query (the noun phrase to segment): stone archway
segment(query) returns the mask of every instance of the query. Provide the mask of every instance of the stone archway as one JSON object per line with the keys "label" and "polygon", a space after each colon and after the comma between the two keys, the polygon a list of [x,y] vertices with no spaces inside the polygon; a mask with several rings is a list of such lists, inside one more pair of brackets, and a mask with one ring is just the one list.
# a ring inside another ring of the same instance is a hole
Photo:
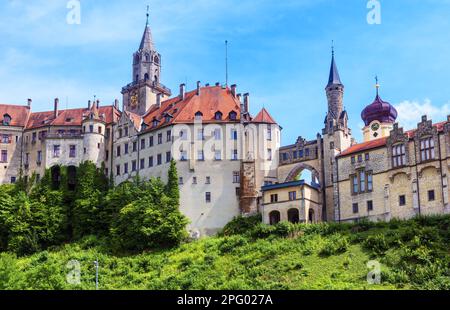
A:
{"label": "stone archway", "polygon": [[295,208],[288,210],[288,220],[290,223],[297,224],[301,221],[300,220],[299,210]]}
{"label": "stone archway", "polygon": [[289,182],[295,181],[297,177],[301,172],[305,170],[309,170],[311,173],[314,180],[315,178],[318,182],[318,184],[321,184],[321,181],[320,174],[317,169],[310,165],[302,163],[300,163],[294,166],[294,167],[288,175],[285,181],[286,183]]}
{"label": "stone archway", "polygon": [[271,211],[269,215],[270,225],[274,225],[278,224],[281,220],[281,215],[279,211]]}
{"label": "stone archway", "polygon": [[313,224],[316,223],[315,212],[313,209],[309,209],[308,216],[308,220],[309,224]]}

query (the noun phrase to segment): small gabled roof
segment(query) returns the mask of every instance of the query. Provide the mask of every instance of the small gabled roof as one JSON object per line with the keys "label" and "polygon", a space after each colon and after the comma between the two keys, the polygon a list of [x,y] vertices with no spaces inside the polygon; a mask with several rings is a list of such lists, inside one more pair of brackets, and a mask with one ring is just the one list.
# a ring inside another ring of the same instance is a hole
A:
{"label": "small gabled roof", "polygon": [[11,118],[11,121],[9,126],[24,127],[25,127],[28,121],[30,114],[30,107],[28,106],[13,105],[5,104],[0,104],[0,122],[2,121],[4,116],[8,114]]}
{"label": "small gabled roof", "polygon": [[277,124],[268,111],[264,108],[263,108],[252,121],[252,122],[256,123],[271,124]]}

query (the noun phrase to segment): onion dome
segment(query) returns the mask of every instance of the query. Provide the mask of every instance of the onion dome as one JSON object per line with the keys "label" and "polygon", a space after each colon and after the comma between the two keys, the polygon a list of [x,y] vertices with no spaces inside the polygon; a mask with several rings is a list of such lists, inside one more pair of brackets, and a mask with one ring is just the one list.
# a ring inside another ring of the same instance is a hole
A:
{"label": "onion dome", "polygon": [[374,121],[378,121],[381,123],[395,123],[397,118],[398,114],[397,110],[388,102],[383,101],[379,95],[378,90],[379,86],[377,80],[377,94],[374,102],[367,106],[363,111],[361,115],[362,119],[365,123],[366,126],[368,126]]}

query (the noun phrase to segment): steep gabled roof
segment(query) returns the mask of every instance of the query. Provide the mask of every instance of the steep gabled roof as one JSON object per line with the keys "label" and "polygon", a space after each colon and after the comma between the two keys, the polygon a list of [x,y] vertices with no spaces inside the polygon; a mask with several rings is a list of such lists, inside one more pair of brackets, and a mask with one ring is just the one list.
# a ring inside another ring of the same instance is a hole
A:
{"label": "steep gabled roof", "polygon": [[264,108],[263,108],[252,121],[252,122],[256,123],[273,124],[277,124],[268,111]]}
{"label": "steep gabled roof", "polygon": [[28,106],[12,105],[4,104],[0,104],[0,123],[5,115],[9,115],[11,118],[10,126],[23,127],[25,127],[28,121],[28,119],[30,115],[30,107]]}
{"label": "steep gabled roof", "polygon": [[335,61],[334,52],[333,52],[331,65],[330,70],[329,78],[328,82],[328,86],[333,85],[343,85],[340,78],[336,63]]}

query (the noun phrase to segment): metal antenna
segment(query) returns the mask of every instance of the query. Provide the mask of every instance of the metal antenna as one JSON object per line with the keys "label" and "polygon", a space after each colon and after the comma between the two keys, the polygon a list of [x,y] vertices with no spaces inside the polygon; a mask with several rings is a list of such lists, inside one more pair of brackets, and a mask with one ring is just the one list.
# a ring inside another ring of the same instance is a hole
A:
{"label": "metal antenna", "polygon": [[228,86],[228,42],[226,39],[225,44],[225,61],[226,69],[225,67],[226,71],[226,86]]}

